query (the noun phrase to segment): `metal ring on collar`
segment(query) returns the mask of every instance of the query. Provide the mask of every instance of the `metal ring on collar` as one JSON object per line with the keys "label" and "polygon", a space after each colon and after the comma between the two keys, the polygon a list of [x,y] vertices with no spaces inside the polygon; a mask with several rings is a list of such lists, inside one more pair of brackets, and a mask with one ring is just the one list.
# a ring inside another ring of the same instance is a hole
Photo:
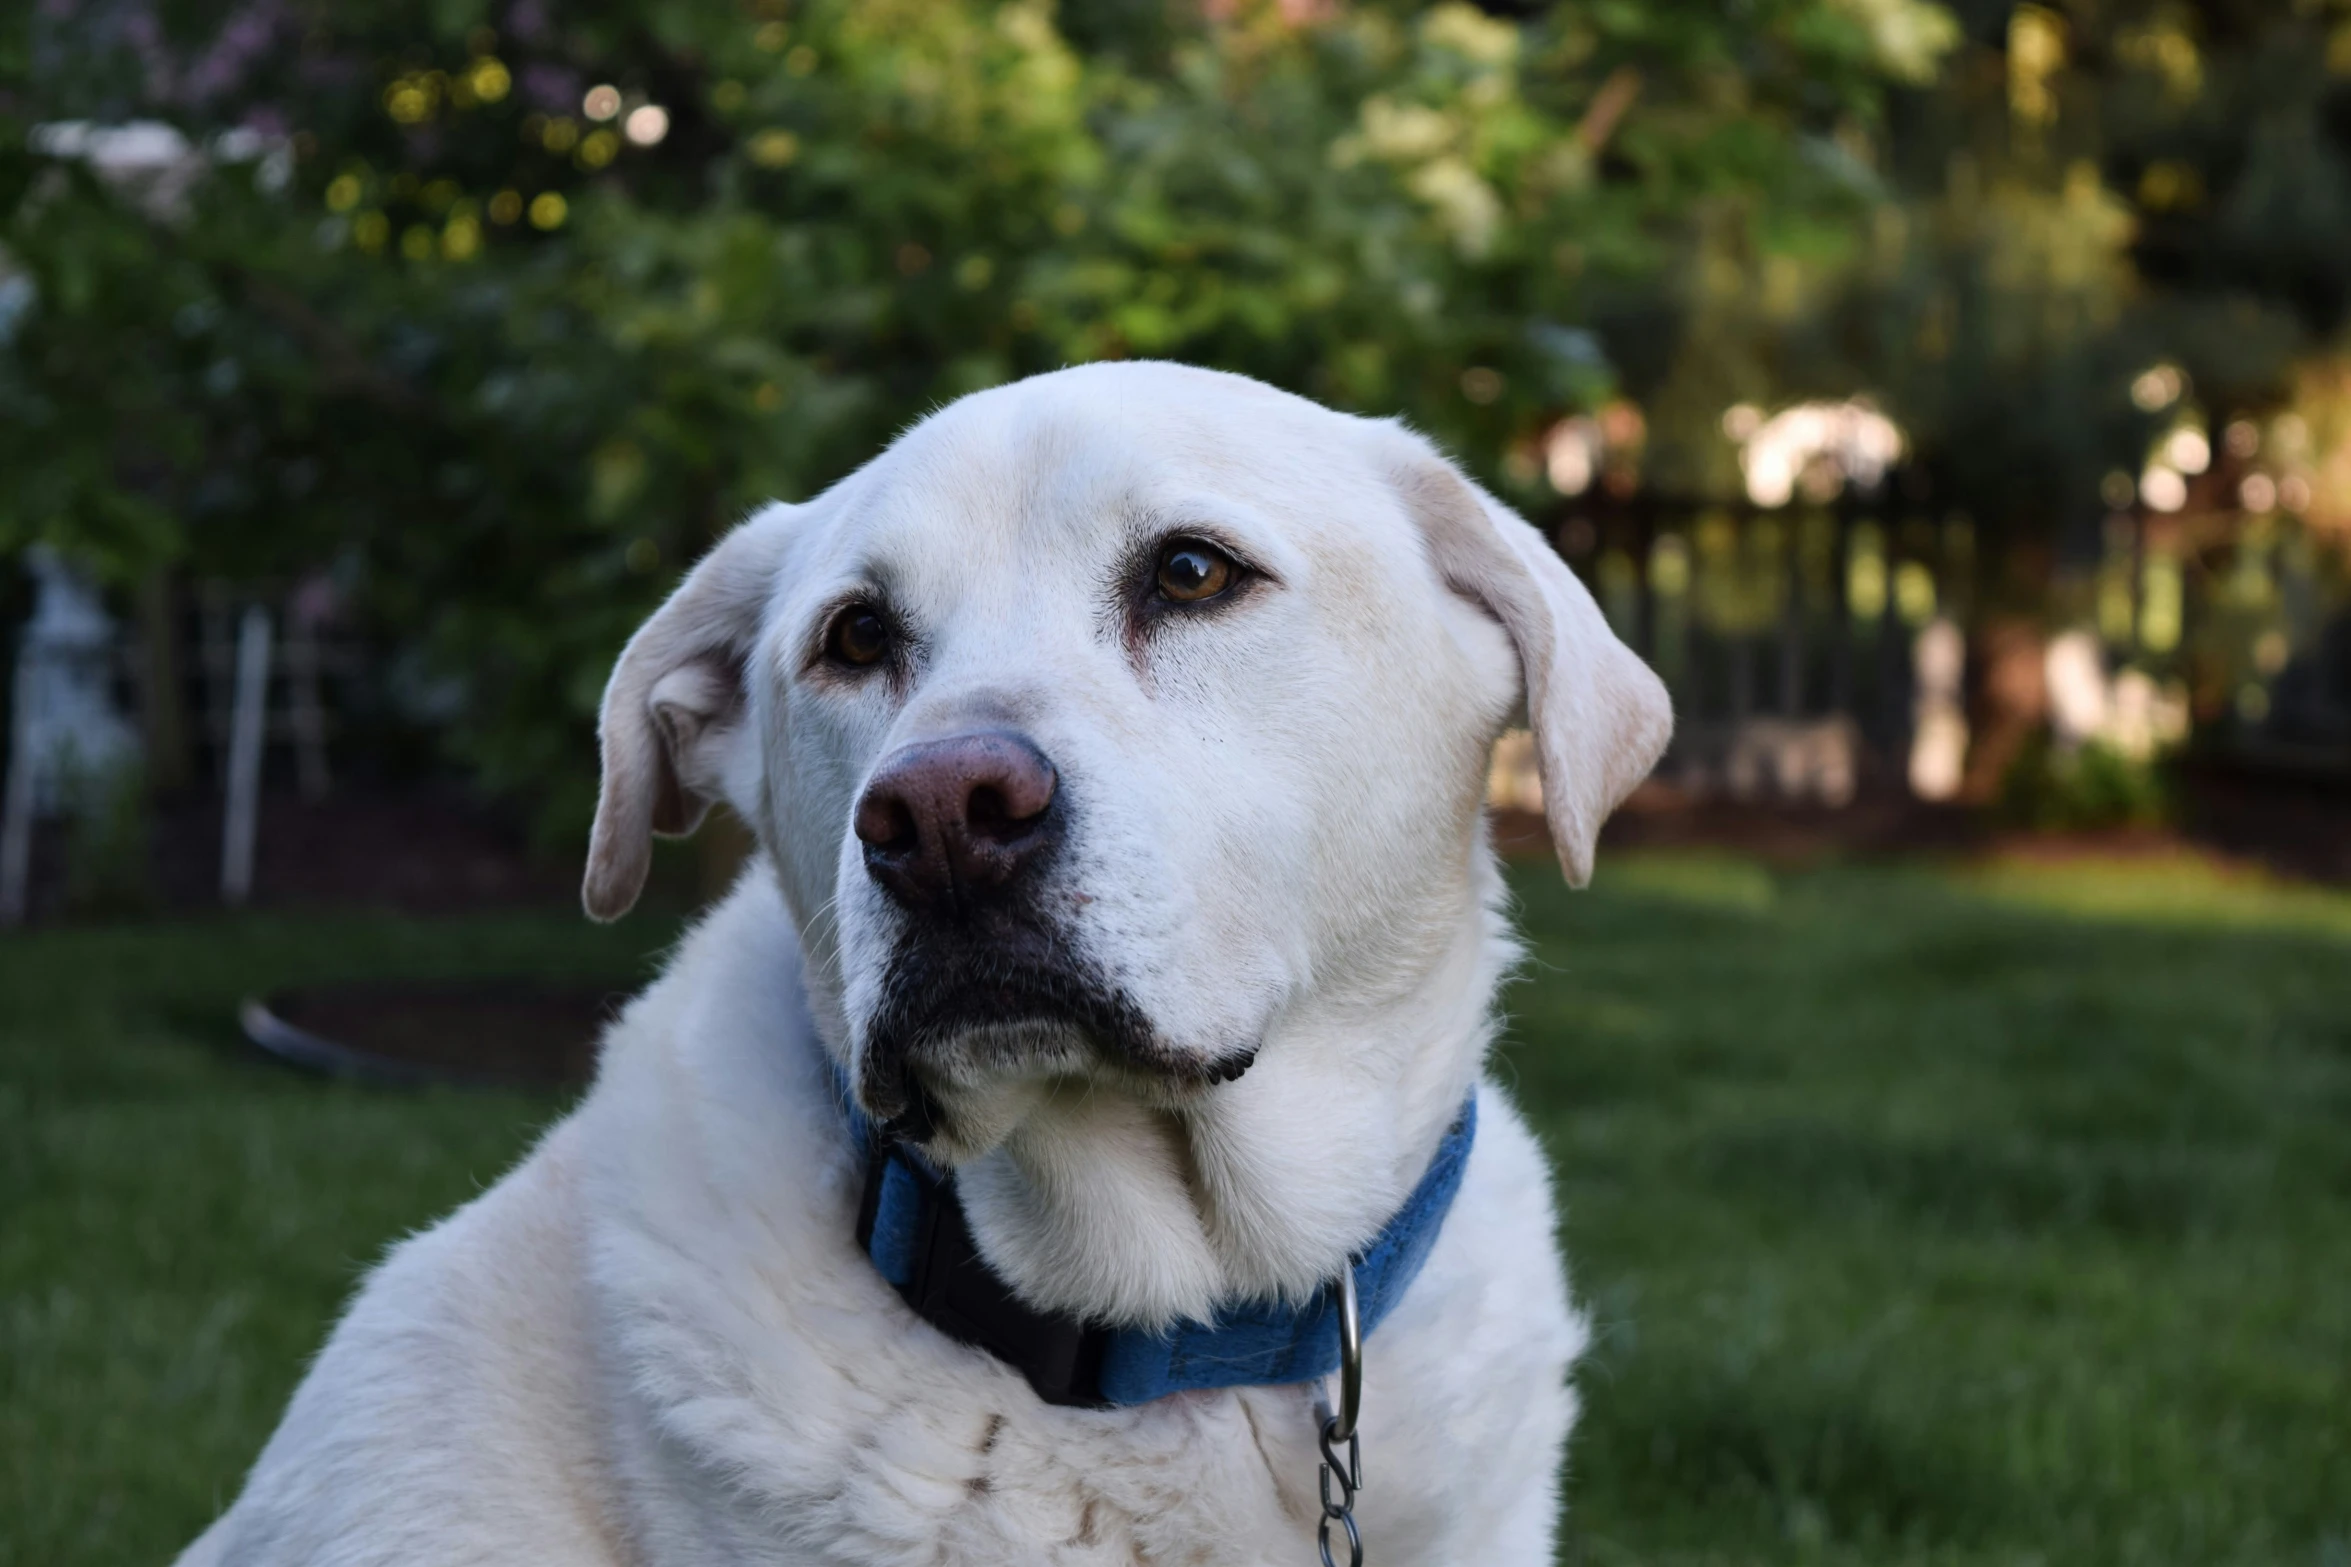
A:
{"label": "metal ring on collar", "polygon": [[1343,1443],[1355,1435],[1360,1406],[1362,1381],[1362,1344],[1359,1307],[1352,1263],[1342,1268],[1336,1280],[1340,1352],[1338,1405],[1333,1436]]}

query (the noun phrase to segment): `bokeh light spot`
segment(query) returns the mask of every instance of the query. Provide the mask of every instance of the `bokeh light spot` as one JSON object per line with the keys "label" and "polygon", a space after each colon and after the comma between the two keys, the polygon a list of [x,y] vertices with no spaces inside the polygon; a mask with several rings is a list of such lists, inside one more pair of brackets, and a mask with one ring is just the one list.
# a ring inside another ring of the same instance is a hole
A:
{"label": "bokeh light spot", "polygon": [[799,154],[800,146],[798,137],[791,131],[771,128],[760,132],[750,139],[748,149],[752,162],[766,168],[782,168],[794,162]]}
{"label": "bokeh light spot", "polygon": [[511,89],[511,76],[506,66],[498,59],[485,57],[474,60],[467,74],[467,81],[474,97],[482,103],[494,103],[502,100]]}
{"label": "bokeh light spot", "polygon": [[2158,412],[2179,400],[2185,389],[2185,376],[2178,367],[2167,363],[2160,363],[2143,372],[2133,380],[2130,391],[2132,401],[2141,411],[2151,413]]}
{"label": "bokeh light spot", "polygon": [[2143,473],[2139,483],[2140,497],[2148,507],[2155,511],[2168,513],[2181,510],[2187,499],[2186,479],[2176,469],[2162,464],[2150,465]]}
{"label": "bokeh light spot", "polygon": [[667,110],[658,105],[646,104],[629,113],[625,122],[625,133],[628,140],[639,146],[648,147],[659,144],[669,132],[670,118]]}

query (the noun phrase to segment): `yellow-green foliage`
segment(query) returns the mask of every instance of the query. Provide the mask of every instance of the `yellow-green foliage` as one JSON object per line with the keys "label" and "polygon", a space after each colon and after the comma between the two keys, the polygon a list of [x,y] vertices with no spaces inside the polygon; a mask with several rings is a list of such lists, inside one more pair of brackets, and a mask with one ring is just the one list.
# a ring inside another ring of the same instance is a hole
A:
{"label": "yellow-green foliage", "polygon": [[[163,566],[253,582],[331,568],[411,675],[403,685],[483,776],[568,824],[584,802],[590,714],[611,652],[675,574],[752,504],[812,494],[946,397],[1073,361],[1152,354],[1235,368],[1344,406],[1410,416],[1525,498],[1542,499],[1531,443],[1558,414],[1609,395],[1618,374],[1586,320],[1595,305],[1672,313],[1693,211],[1746,212],[1765,252],[1837,232],[1864,198],[1807,150],[1823,114],[1871,124],[1886,83],[1913,78],[1935,33],[1916,0],[1776,0],[1740,8],[1565,5],[1522,24],[1447,5],[1189,8],[1079,0],[539,5],[348,3],[87,7],[63,0],[0,40],[0,268],[29,300],[0,346],[0,548],[47,536],[125,578]],[[165,119],[222,157],[170,190],[109,186],[34,126]],[[238,125],[262,133],[243,153],[208,139]]]}

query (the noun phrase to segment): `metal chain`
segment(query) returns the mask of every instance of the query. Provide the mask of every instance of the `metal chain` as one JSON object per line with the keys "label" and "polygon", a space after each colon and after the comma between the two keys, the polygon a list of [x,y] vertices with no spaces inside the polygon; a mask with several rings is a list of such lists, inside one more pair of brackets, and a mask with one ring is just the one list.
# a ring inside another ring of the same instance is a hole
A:
{"label": "metal chain", "polygon": [[1343,1528],[1346,1545],[1344,1567],[1361,1567],[1363,1556],[1361,1537],[1352,1509],[1360,1483],[1359,1435],[1351,1434],[1344,1439],[1346,1450],[1343,1460],[1338,1451],[1338,1418],[1334,1415],[1324,1419],[1320,1441],[1322,1456],[1320,1479],[1322,1513],[1317,1532],[1322,1567],[1340,1567],[1340,1560],[1333,1551],[1333,1525]]}
{"label": "metal chain", "polygon": [[1321,1459],[1320,1492],[1322,1514],[1316,1535],[1323,1567],[1341,1567],[1333,1548],[1333,1525],[1342,1528],[1346,1544],[1345,1567],[1361,1567],[1363,1556],[1361,1536],[1353,1515],[1353,1504],[1361,1485],[1360,1441],[1357,1429],[1362,1379],[1360,1318],[1352,1264],[1341,1269],[1336,1281],[1340,1351],[1338,1409],[1332,1410],[1326,1402],[1319,1402]]}

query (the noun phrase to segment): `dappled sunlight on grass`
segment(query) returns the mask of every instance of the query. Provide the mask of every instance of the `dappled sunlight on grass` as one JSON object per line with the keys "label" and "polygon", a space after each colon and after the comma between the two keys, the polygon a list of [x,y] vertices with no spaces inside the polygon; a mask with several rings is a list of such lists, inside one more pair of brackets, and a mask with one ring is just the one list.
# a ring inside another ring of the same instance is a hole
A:
{"label": "dappled sunlight on grass", "polygon": [[2351,939],[2351,891],[2284,881],[2256,867],[2231,865],[2185,850],[2173,855],[2053,862],[2007,856],[1953,874],[1953,884],[2003,906],[2051,914],[2161,925],[2324,934]]}
{"label": "dappled sunlight on grass", "polygon": [[1752,858],[1711,850],[1650,849],[1603,857],[1594,877],[1609,893],[1662,900],[1706,909],[1753,914],[1769,912],[1778,891],[1771,872]]}
{"label": "dappled sunlight on grass", "polygon": [[1531,948],[1528,976],[1509,994],[1508,1068],[1557,1161],[1571,1268],[1598,1332],[1571,1469],[1571,1558],[1592,1562],[2310,1562],[2351,1544],[2351,1294],[2333,1283],[2351,1268],[2351,979],[2340,945],[2342,897],[2187,865],[1843,866],[1769,873],[1728,857],[1633,855],[1604,857],[1592,891],[1571,894],[1537,864],[1515,871]]}

